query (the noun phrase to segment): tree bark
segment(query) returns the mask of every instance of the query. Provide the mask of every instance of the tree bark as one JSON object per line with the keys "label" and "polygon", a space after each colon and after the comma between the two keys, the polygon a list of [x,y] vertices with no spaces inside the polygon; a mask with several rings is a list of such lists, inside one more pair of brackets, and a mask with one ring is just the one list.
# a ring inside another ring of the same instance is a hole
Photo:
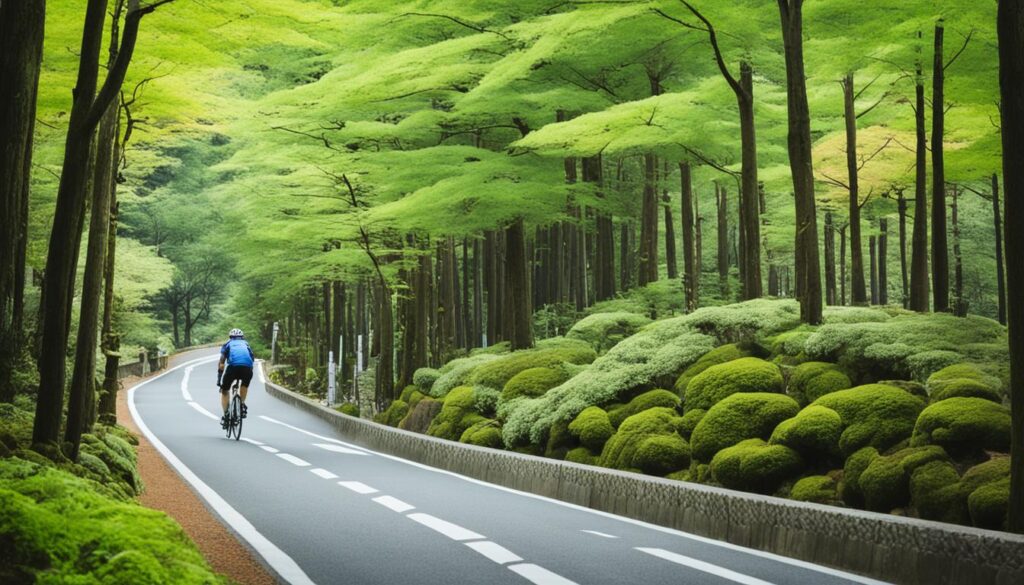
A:
{"label": "tree bark", "polygon": [[952,302],[953,311],[956,316],[965,317],[969,309],[967,300],[964,296],[963,279],[963,267],[962,262],[959,220],[959,199],[960,191],[955,185],[952,190],[952,197],[951,216],[953,236],[954,276],[954,286]]}
{"label": "tree bark", "polygon": [[880,233],[877,240],[878,250],[878,268],[879,304],[884,305],[888,305],[888,278],[887,269],[888,247],[888,220],[882,217],[879,221]]}
{"label": "tree bark", "polygon": [[998,319],[1001,324],[1006,324],[1006,290],[1003,245],[1003,231],[1000,200],[998,175],[994,173],[992,177],[992,196],[995,244],[996,267],[997,269]]}
{"label": "tree bark", "polygon": [[699,207],[699,195],[694,192],[693,198],[694,236],[695,258],[695,265],[694,272],[696,280],[696,290],[699,302],[700,285],[702,272],[703,252],[703,237],[702,233],[703,219]]}
{"label": "tree bark", "polygon": [[778,0],[781,19],[786,59],[788,107],[788,150],[796,204],[795,263],[796,267],[797,295],[800,304],[802,322],[814,325],[822,323],[821,267],[819,257],[810,122],[803,54],[802,0]]}
{"label": "tree bark", "polygon": [[644,179],[641,226],[639,254],[638,286],[643,287],[658,280],[658,255],[657,220],[658,212],[656,176],[657,159],[652,153],[644,154]]}
{"label": "tree bark", "polygon": [[932,217],[932,269],[934,308],[936,312],[950,311],[949,284],[949,270],[944,159],[944,128],[945,114],[944,87],[944,71],[945,65],[943,51],[944,27],[943,22],[940,18],[935,27],[934,40],[932,118],[932,137],[933,194],[931,207]]}
{"label": "tree bark", "polygon": [[29,192],[32,163],[33,139],[36,113],[38,82],[42,58],[45,21],[45,0],[20,0],[0,3],[0,93],[0,214],[4,219],[4,229],[0,231],[0,401],[13,402],[15,389],[11,379],[16,358],[22,347]]}
{"label": "tree bark", "polygon": [[907,251],[907,202],[901,189],[898,193],[899,237],[902,295],[902,305],[904,309],[909,309],[910,303]]}
{"label": "tree bark", "polygon": [[482,256],[481,241],[479,237],[474,237],[473,242],[473,263],[472,267],[473,277],[473,337],[469,346],[471,348],[481,347],[484,329],[483,310]]}
{"label": "tree bark", "polygon": [[664,216],[667,275],[669,279],[675,279],[679,277],[677,258],[677,245],[675,231],[675,226],[670,205],[671,200],[667,192],[665,192],[662,199]]}
{"label": "tree bark", "polygon": [[[596,230],[594,250],[594,301],[602,301],[612,298],[615,294],[614,229],[612,217],[597,209],[595,215]],[[598,196],[602,198],[603,174],[601,156],[583,158],[583,182],[594,183],[599,191]]]}
{"label": "tree bark", "polygon": [[687,162],[679,162],[681,189],[681,211],[683,246],[683,260],[684,268],[683,285],[687,309],[690,313],[699,307],[699,298],[697,264],[695,245],[694,222],[694,202],[691,167]]}
{"label": "tree bark", "polygon": [[927,185],[927,174],[926,161],[927,151],[925,129],[925,97],[922,64],[918,60],[916,74],[917,79],[916,88],[915,115],[916,121],[916,174],[914,222],[912,240],[912,251],[910,281],[910,299],[909,308],[914,311],[925,312],[929,311],[929,295]]}
{"label": "tree bark", "polygon": [[851,305],[867,305],[867,294],[864,273],[864,263],[862,249],[858,163],[857,156],[857,118],[855,110],[855,90],[853,73],[849,73],[842,82],[844,93],[844,116],[846,129],[849,206],[849,218],[851,261]]}
{"label": "tree bark", "polygon": [[116,180],[112,176],[111,193],[110,220],[108,229],[107,256],[104,271],[104,305],[101,348],[105,358],[104,378],[100,397],[99,410],[100,419],[103,424],[115,424],[117,395],[120,385],[117,376],[120,357],[120,336],[113,329],[114,301],[114,284],[116,261],[116,232],[118,208],[116,197]]}
{"label": "tree bark", "polygon": [[720,287],[720,296],[725,300],[729,295],[729,263],[728,206],[727,191],[716,183],[717,217],[717,264]]}
{"label": "tree bark", "polygon": [[847,274],[846,249],[847,245],[846,234],[849,224],[846,224],[839,229],[840,245],[840,274],[839,279],[840,285],[839,304],[845,306],[847,302],[846,288]]}
{"label": "tree bark", "polygon": [[875,235],[870,235],[869,239],[870,265],[870,297],[872,306],[879,304],[878,285],[878,274],[877,251],[877,239]]}
{"label": "tree bark", "polygon": [[825,269],[826,305],[836,305],[836,284],[835,233],[832,212],[828,210],[825,214],[825,241],[824,245],[825,261]]}
{"label": "tree bark", "polygon": [[741,174],[740,229],[742,234],[741,273],[743,299],[747,300],[761,297],[763,293],[761,267],[761,249],[758,172],[752,74],[752,68],[748,62],[742,61],[740,65],[741,73],[737,98],[740,112],[742,167]]}
{"label": "tree bark", "polygon": [[[998,8],[998,31],[999,43],[1003,163],[1006,222],[1008,226],[1024,226],[1024,167],[1020,163],[1024,158],[1024,94],[1020,90],[1020,83],[1024,76],[1024,0],[1000,0]],[[1008,308],[1011,404],[1012,411],[1011,476],[1008,528],[1011,532],[1024,533],[1024,307],[1019,303],[1012,303]],[[1007,255],[1007,297],[1013,299],[1024,299],[1024,253],[1024,229],[1008,229],[1006,233],[1005,249],[1016,252]]]}
{"label": "tree bark", "polygon": [[527,279],[527,263],[525,234],[523,220],[520,218],[511,223],[505,230],[507,252],[506,263],[508,294],[508,323],[510,327],[509,338],[513,350],[529,348],[533,346],[532,317],[529,301],[529,285]]}

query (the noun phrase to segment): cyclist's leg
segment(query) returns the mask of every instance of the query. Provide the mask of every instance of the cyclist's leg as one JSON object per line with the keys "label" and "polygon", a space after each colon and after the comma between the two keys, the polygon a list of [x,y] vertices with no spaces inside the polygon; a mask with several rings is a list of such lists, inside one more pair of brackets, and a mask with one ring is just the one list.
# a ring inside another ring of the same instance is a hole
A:
{"label": "cyclist's leg", "polygon": [[249,385],[253,376],[253,368],[245,368],[240,375],[241,384],[239,394],[242,405],[243,417],[247,412],[247,408],[245,404]]}
{"label": "cyclist's leg", "polygon": [[228,366],[222,375],[220,388],[222,411],[226,418],[227,415],[230,397],[230,389],[237,376],[234,366]]}

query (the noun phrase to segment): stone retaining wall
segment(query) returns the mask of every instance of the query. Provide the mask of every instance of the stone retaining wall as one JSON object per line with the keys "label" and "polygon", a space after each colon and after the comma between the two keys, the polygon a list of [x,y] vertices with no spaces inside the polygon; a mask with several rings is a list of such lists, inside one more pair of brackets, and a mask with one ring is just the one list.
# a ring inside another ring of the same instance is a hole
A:
{"label": "stone retaining wall", "polygon": [[345,437],[368,448],[488,482],[699,535],[897,583],[920,585],[965,584],[1021,585],[1024,581],[1024,536],[764,496],[675,481],[447,441],[344,415],[267,381],[266,388],[271,395],[299,407],[331,423]]}

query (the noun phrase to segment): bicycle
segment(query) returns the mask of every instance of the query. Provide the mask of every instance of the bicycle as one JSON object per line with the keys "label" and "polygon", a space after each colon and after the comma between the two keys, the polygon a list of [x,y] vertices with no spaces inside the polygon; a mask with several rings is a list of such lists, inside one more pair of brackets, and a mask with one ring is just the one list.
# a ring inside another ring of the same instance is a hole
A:
{"label": "bicycle", "polygon": [[230,390],[231,396],[227,413],[228,419],[228,423],[226,429],[226,437],[230,439],[233,434],[235,441],[239,440],[241,433],[243,420],[242,415],[242,402],[239,394],[240,384],[240,380],[235,380]]}

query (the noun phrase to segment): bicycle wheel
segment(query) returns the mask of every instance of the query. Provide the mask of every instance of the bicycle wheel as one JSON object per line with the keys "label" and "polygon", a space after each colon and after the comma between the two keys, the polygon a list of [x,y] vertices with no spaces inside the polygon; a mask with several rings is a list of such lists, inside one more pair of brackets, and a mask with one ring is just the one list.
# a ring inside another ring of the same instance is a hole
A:
{"label": "bicycle wheel", "polygon": [[[232,400],[231,409],[231,415],[232,423],[230,427],[233,431],[234,437],[236,441],[240,438],[243,420],[241,416],[241,400],[239,395],[235,394]],[[229,437],[232,435],[229,431]]]}
{"label": "bicycle wheel", "polygon": [[231,438],[234,431],[235,419],[233,412],[233,405],[229,402],[229,406],[225,415],[227,419],[226,434],[226,438]]}

